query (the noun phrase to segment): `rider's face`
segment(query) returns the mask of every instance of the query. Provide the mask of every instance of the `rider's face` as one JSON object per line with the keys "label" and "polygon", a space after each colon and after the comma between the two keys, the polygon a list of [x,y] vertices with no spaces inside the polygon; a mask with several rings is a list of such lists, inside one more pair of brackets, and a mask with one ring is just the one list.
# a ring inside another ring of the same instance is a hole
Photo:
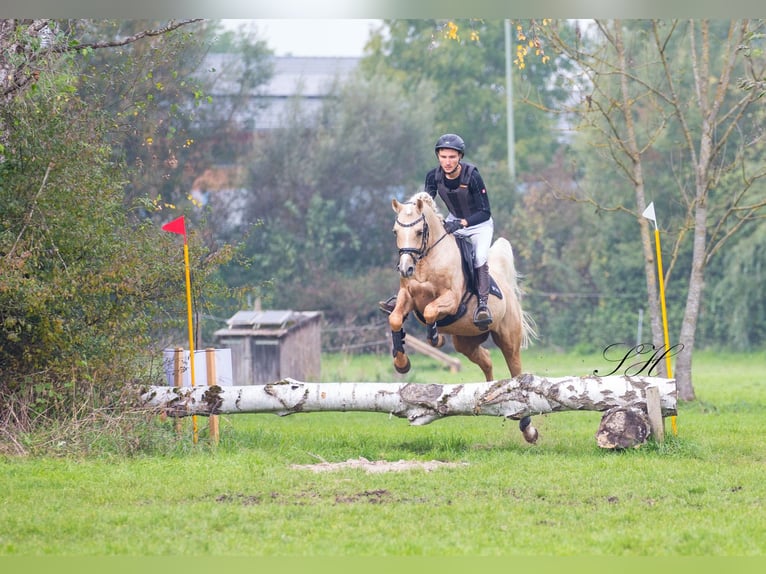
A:
{"label": "rider's face", "polygon": [[460,158],[459,152],[448,148],[438,149],[437,156],[438,160],[441,167],[444,172],[449,173],[453,172],[458,165]]}

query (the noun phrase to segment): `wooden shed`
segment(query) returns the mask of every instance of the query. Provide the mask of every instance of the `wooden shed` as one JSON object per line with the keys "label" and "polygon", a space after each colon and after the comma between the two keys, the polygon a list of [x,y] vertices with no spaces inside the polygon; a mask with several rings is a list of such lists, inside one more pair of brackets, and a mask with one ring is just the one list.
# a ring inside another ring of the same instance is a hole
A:
{"label": "wooden shed", "polygon": [[227,327],[214,333],[217,346],[231,349],[232,361],[232,377],[235,385],[267,384],[289,377],[304,381],[318,381],[321,374],[321,321],[322,315],[320,311],[265,310],[238,311],[227,323]]}

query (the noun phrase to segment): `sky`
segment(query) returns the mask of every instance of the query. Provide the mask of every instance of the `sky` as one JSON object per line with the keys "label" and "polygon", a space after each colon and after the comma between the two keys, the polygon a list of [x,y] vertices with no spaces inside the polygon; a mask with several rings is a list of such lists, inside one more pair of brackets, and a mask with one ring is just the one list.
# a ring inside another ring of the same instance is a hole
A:
{"label": "sky", "polygon": [[361,56],[371,29],[377,28],[381,20],[365,19],[258,19],[256,20],[222,20],[227,28],[236,29],[243,24],[253,25],[258,30],[258,38],[264,39],[277,56]]}

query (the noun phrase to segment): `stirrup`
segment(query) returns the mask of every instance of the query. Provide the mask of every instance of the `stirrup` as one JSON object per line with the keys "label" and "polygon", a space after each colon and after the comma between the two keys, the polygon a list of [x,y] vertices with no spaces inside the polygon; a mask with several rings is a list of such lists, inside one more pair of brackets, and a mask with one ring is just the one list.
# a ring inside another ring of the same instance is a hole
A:
{"label": "stirrup", "polygon": [[478,328],[483,331],[488,329],[490,324],[494,321],[488,307],[484,304],[480,304],[477,308],[474,314],[473,321],[474,325]]}
{"label": "stirrup", "polygon": [[395,307],[397,296],[391,296],[388,300],[384,301],[379,301],[378,304],[379,308],[384,314],[389,315],[391,314]]}

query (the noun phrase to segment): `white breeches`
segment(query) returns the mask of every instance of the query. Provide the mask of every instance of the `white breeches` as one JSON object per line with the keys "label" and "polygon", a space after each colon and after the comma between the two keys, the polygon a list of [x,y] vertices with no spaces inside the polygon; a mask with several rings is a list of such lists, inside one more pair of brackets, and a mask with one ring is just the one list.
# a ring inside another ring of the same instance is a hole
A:
{"label": "white breeches", "polygon": [[[474,268],[480,267],[487,263],[488,259],[488,253],[492,242],[494,230],[494,223],[492,217],[488,220],[474,226],[456,230],[454,234],[469,238],[473,246],[473,264]],[[447,219],[454,219],[451,216]]]}

